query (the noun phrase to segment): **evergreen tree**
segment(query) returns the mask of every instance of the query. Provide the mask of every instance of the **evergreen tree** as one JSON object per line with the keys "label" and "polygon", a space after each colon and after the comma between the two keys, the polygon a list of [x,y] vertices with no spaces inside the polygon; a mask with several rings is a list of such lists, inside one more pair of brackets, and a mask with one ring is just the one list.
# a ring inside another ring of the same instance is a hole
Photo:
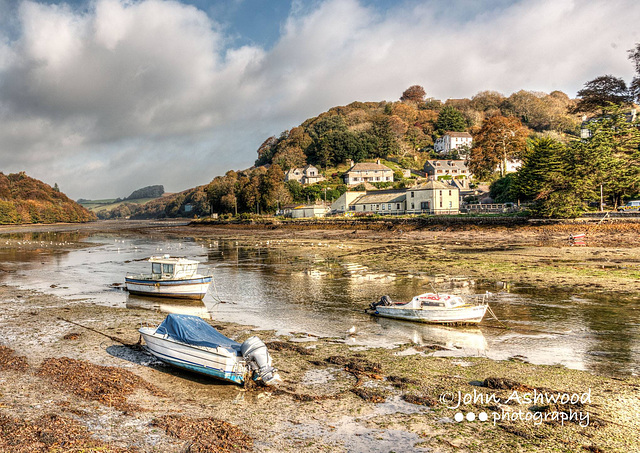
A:
{"label": "evergreen tree", "polygon": [[453,131],[462,132],[466,130],[467,124],[465,118],[461,112],[454,107],[450,106],[445,106],[438,115],[436,123],[436,129],[441,135],[448,131]]}

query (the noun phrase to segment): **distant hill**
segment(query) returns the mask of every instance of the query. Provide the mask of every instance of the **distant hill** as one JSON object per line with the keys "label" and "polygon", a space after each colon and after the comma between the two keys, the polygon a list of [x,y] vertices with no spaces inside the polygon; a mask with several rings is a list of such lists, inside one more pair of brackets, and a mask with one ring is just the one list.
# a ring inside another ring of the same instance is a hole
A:
{"label": "distant hill", "polygon": [[61,222],[84,222],[96,220],[96,216],[74,201],[68,198],[65,194],[43,182],[28,176],[23,172],[6,175],[0,172],[0,224],[56,223]]}
{"label": "distant hill", "polygon": [[127,197],[123,200],[129,200],[150,198],[157,198],[162,197],[165,191],[163,185],[154,185],[148,186],[134,191]]}

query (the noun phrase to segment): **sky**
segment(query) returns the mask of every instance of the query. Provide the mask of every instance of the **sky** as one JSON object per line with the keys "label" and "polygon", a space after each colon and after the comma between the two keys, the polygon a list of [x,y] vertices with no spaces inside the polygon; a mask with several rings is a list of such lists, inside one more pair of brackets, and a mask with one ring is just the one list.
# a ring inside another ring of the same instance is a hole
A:
{"label": "sky", "polygon": [[429,97],[441,99],[470,97],[483,90],[495,90],[507,95],[522,89],[547,92],[560,89],[573,98],[586,82],[606,73],[631,81],[634,69],[626,52],[640,42],[640,3],[636,0],[405,0],[270,0],[0,0],[0,171],[6,174],[20,171],[59,188],[71,198],[102,199],[128,196],[134,189],[161,183],[167,192],[177,192],[210,182],[216,176],[253,166],[261,142],[333,107],[357,101],[397,101],[406,88],[415,84],[423,86]]}

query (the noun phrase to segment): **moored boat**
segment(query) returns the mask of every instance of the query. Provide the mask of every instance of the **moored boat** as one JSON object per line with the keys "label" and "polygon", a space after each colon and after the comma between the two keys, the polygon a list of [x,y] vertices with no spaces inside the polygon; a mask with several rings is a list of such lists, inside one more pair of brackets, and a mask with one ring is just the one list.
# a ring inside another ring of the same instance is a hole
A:
{"label": "moored boat", "polygon": [[409,303],[393,303],[388,296],[383,296],[378,302],[372,303],[366,311],[371,314],[384,317],[405,320],[429,323],[448,324],[477,324],[482,320],[488,308],[488,304],[484,300],[479,303],[469,303],[460,296],[456,295],[432,293],[425,293],[415,296]]}
{"label": "moored boat", "polygon": [[125,278],[126,289],[133,294],[166,297],[196,299],[203,299],[214,278],[210,275],[204,275],[198,274],[198,261],[164,255],[160,257],[151,257],[147,260],[151,265],[151,274],[127,274]]}
{"label": "moored boat", "polygon": [[242,385],[250,378],[268,385],[272,385],[280,381],[276,368],[271,367],[271,358],[264,343],[257,337],[251,337],[241,344],[228,338],[197,316],[177,314],[169,314],[158,327],[142,327],[138,330],[144,339],[146,350],[162,361],[174,366],[225,381]]}

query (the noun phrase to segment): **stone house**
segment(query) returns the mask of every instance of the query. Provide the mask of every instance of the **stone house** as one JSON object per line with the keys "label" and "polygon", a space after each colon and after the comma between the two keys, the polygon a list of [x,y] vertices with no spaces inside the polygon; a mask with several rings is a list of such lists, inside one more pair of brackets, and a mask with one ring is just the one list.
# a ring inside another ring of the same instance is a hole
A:
{"label": "stone house", "polygon": [[307,184],[311,184],[325,180],[324,176],[321,175],[319,171],[314,165],[308,165],[303,168],[293,168],[289,170],[285,173],[285,181],[295,180],[299,182],[304,185]]}
{"label": "stone house", "polygon": [[427,160],[424,166],[424,170],[428,178],[436,180],[444,176],[449,176],[452,178],[470,178],[471,176],[465,160]]}
{"label": "stone house", "polygon": [[369,162],[365,162],[357,163],[350,168],[343,176],[345,184],[350,185],[357,185],[363,183],[388,182],[394,182],[393,170],[381,164],[379,158],[375,163]]}
{"label": "stone house", "polygon": [[433,180],[406,190],[406,213],[411,214],[427,213],[430,214],[458,214],[460,203],[459,196],[459,188],[440,181],[433,181]]}

